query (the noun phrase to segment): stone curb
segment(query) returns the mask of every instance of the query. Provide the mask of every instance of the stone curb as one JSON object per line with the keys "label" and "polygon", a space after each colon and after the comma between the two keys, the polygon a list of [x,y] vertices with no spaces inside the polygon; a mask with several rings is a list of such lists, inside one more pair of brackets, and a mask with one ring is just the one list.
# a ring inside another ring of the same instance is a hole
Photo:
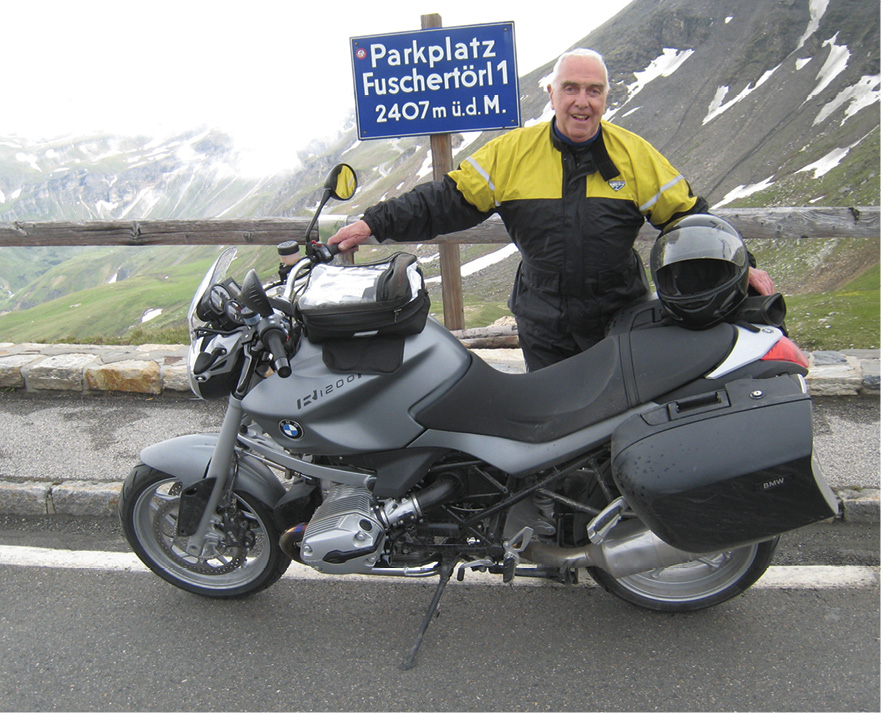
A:
{"label": "stone curb", "polygon": [[48,516],[63,515],[77,517],[116,517],[122,483],[116,482],[76,480],[60,482],[31,480],[0,479],[0,514],[20,516]]}
{"label": "stone curb", "polygon": [[[45,391],[66,391],[93,392],[114,391],[153,394],[189,393],[185,345],[162,345],[114,346],[62,344],[48,345],[29,343],[24,344],[0,343],[0,388],[23,389],[30,392]],[[815,396],[859,396],[878,397],[881,393],[878,350],[849,350],[842,352],[821,351],[809,353],[810,369],[807,379],[811,394]],[[501,370],[515,372],[524,371],[520,349],[473,349],[475,353]]]}
{"label": "stone curb", "polygon": [[[31,480],[0,479],[0,514],[22,516],[115,517],[123,483],[100,481],[70,481],[58,482]],[[835,492],[842,505],[838,518],[846,522],[879,523],[879,490],[872,488],[845,488]]]}
{"label": "stone curb", "polygon": [[30,392],[55,391],[97,392],[114,391],[157,395],[170,392],[186,393],[190,391],[186,362],[187,347],[183,345],[158,345],[120,346],[58,344],[48,345],[29,343],[22,344],[0,343],[0,388],[23,389]]}

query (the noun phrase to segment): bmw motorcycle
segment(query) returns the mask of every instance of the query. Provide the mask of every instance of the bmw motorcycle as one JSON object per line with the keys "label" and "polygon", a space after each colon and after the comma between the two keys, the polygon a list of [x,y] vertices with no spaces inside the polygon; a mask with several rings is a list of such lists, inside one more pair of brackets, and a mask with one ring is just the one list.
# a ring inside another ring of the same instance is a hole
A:
{"label": "bmw motorcycle", "polygon": [[[212,598],[239,597],[261,591],[277,581],[293,561],[331,576],[353,574],[401,577],[438,577],[437,587],[404,668],[410,667],[448,581],[478,570],[503,578],[538,577],[569,584],[587,576],[619,598],[649,609],[678,612],[710,607],[740,594],[757,581],[769,566],[781,533],[837,515],[838,506],[813,453],[810,398],[806,386],[807,361],[779,327],[736,318],[699,331],[670,324],[656,298],[620,312],[603,341],[579,355],[531,374],[502,373],[474,355],[428,313],[428,299],[415,258],[402,252],[380,263],[335,266],[329,246],[307,241],[303,256],[297,243],[282,243],[279,277],[265,287],[253,269],[240,284],[226,275],[236,249],[228,248],[208,271],[190,305],[189,377],[199,397],[229,399],[219,432],[181,436],[147,447],[124,483],[119,510],[126,538],[139,558],[161,578],[185,590]],[[357,186],[354,171],[343,164],[332,171],[307,236],[328,199],[348,200]]]}

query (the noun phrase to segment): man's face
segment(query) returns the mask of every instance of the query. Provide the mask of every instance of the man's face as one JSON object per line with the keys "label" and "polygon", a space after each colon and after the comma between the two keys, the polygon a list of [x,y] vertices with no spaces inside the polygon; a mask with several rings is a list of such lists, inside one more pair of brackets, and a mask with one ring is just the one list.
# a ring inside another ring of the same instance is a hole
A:
{"label": "man's face", "polygon": [[556,85],[548,87],[551,105],[555,112],[557,129],[564,135],[575,142],[584,142],[594,137],[599,129],[601,119],[605,111],[608,89],[602,65],[592,57],[571,56],[563,60]]}

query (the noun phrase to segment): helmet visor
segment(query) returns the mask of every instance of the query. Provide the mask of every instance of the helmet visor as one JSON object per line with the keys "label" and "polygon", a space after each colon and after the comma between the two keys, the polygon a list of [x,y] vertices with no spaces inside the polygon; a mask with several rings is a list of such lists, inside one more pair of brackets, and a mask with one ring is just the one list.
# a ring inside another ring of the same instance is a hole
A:
{"label": "helmet visor", "polygon": [[686,230],[680,231],[675,230],[668,234],[659,237],[654,248],[654,261],[658,268],[684,261],[697,260],[714,260],[725,261],[742,268],[747,264],[747,252],[742,240],[712,228],[690,227]]}
{"label": "helmet visor", "polygon": [[724,285],[734,278],[737,273],[737,268],[730,262],[714,259],[695,259],[677,262],[660,269],[657,274],[658,286],[666,296],[679,296],[700,295]]}

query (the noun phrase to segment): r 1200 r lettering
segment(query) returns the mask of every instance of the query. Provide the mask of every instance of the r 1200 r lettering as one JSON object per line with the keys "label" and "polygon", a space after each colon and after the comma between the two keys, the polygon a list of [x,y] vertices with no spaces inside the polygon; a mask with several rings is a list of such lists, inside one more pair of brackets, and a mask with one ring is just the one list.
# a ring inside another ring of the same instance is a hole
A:
{"label": "r 1200 r lettering", "polygon": [[[437,590],[403,667],[410,667],[448,580],[478,570],[503,578],[538,577],[569,583],[585,571],[607,591],[639,606],[666,611],[694,611],[725,601],[749,588],[768,568],[780,533],[836,515],[838,503],[824,481],[813,453],[811,415],[804,357],[762,308],[750,311],[753,321],[730,319],[698,330],[670,322],[657,299],[618,314],[603,342],[577,356],[531,374],[501,373],[470,352],[428,314],[427,294],[414,258],[402,252],[381,263],[335,266],[329,246],[309,241],[302,259],[297,244],[281,244],[282,264],[277,282],[266,289],[252,269],[240,285],[225,275],[236,250],[226,250],[208,272],[191,303],[189,373],[194,392],[204,398],[228,397],[228,408],[218,433],[181,436],[146,448],[124,484],[119,510],[126,537],[139,558],[160,577],[185,590],[210,597],[237,597],[260,591],[278,580],[292,560],[329,575],[438,576]],[[329,176],[316,217],[329,198],[351,198],[357,179],[349,166],[338,166]]]}

